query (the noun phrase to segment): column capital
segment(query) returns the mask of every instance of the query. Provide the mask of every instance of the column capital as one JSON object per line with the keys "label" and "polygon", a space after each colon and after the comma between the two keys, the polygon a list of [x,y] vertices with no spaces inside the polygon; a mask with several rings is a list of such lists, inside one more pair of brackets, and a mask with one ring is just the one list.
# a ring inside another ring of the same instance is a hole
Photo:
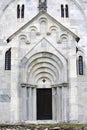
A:
{"label": "column capital", "polygon": [[63,87],[68,87],[69,85],[69,83],[63,83],[63,85],[62,83]]}
{"label": "column capital", "polygon": [[56,84],[50,85],[54,88],[58,88],[57,87],[61,88],[64,87],[68,87],[69,86],[68,83],[62,83],[60,84]]}
{"label": "column capital", "polygon": [[19,85],[22,87],[26,87],[26,83],[23,83]]}
{"label": "column capital", "polygon": [[38,86],[36,85],[26,83],[22,83],[21,86],[22,87],[24,87],[35,88]]}

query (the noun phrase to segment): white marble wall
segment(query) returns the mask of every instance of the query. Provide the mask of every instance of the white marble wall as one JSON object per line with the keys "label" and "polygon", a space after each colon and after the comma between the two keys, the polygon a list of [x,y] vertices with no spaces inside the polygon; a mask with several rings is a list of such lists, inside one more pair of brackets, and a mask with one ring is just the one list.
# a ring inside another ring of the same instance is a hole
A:
{"label": "white marble wall", "polygon": [[[20,93],[20,83],[31,82],[31,83],[35,83],[37,82],[34,82],[35,76],[33,80],[32,79],[32,75],[34,71],[35,70],[32,70],[32,74],[30,76],[30,80],[26,79],[27,75],[26,77],[27,70],[30,71],[28,67],[24,68],[25,66],[26,61],[28,61],[32,56],[34,54],[40,51],[45,51],[51,53],[52,53],[58,57],[61,61],[58,65],[63,62],[64,67],[62,73],[64,74],[61,74],[62,67],[57,68],[59,72],[59,77],[57,76],[59,78],[59,82],[55,81],[55,84],[63,83],[67,82],[69,85],[69,94],[69,98],[68,102],[69,104],[67,113],[64,109],[63,121],[78,122],[83,123],[87,123],[87,113],[86,111],[87,107],[86,102],[87,94],[86,89],[87,91],[87,81],[86,77],[87,73],[86,68],[87,70],[87,62],[86,58],[87,54],[87,45],[86,47],[87,40],[86,36],[87,32],[87,20],[86,16],[87,8],[86,10],[87,4],[86,0],[81,2],[73,0],[72,1],[68,0],[63,0],[57,1],[59,0],[52,1],[54,0],[48,0],[47,3],[47,13],[57,20],[59,22],[71,30],[80,37],[80,40],[78,44],[75,40],[75,36],[65,29],[58,23],[50,17],[47,15],[40,14],[36,19],[29,24],[15,36],[13,37],[11,42],[7,43],[6,44],[6,39],[16,31],[22,26],[34,17],[39,13],[38,6],[38,0],[30,0],[8,1],[3,0],[3,2],[0,2],[0,8],[1,6],[0,15],[1,16],[0,23],[0,78],[0,114],[0,122],[4,122],[8,121],[13,122],[20,122],[20,119],[22,119],[21,114],[22,116],[22,111],[20,108],[21,104],[20,103],[21,98]],[[10,72],[4,70],[4,64],[5,53],[11,46],[12,50],[12,69]],[[82,76],[77,75],[76,60],[80,54],[84,57],[84,75]],[[25,18],[23,19],[17,19],[16,13],[17,4],[21,4],[20,5],[24,4],[25,6]],[[69,8],[69,18],[61,18],[61,14],[60,9],[61,4],[68,4]],[[76,49],[75,51],[76,45],[79,49],[79,51],[76,55]],[[33,112],[33,117],[29,119],[31,120],[36,118],[34,113]],[[64,91],[64,95],[66,95],[66,87],[62,90]],[[41,25],[41,20],[42,20],[44,19],[44,25]],[[56,121],[61,120],[61,118],[57,116]],[[62,36],[67,36],[67,39],[63,39]],[[51,58],[56,59],[54,56]],[[52,61],[49,63],[54,64]],[[65,56],[66,62],[64,59]],[[52,72],[50,69],[49,72]],[[55,79],[55,75],[54,73],[54,78]],[[44,30],[45,25],[46,26],[46,27]],[[35,112],[35,108],[33,111]],[[68,116],[66,116],[67,114],[68,112]],[[23,65],[19,64],[22,63]],[[48,71],[47,68],[46,71]],[[54,72],[55,73],[56,68]],[[32,113],[31,111],[30,114]],[[54,114],[55,116],[55,111]]]}

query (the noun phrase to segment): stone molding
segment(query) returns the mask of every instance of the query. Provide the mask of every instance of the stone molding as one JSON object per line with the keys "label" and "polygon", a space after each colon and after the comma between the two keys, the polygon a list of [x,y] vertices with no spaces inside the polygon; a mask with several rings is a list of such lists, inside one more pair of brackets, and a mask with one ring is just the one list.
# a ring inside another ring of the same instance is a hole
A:
{"label": "stone molding", "polygon": [[36,88],[38,86],[36,85],[29,84],[25,83],[22,83],[21,86],[22,87],[34,88]]}

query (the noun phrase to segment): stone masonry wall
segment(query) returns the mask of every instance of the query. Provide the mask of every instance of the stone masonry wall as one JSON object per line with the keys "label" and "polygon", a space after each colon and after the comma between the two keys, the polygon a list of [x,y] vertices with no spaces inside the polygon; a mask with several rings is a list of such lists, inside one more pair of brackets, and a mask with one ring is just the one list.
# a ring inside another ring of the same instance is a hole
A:
{"label": "stone masonry wall", "polygon": [[42,127],[37,125],[38,126],[19,126],[13,125],[15,126],[11,125],[13,126],[0,126],[0,130],[87,130],[87,127],[63,127],[65,126],[57,127],[45,127],[47,126]]}

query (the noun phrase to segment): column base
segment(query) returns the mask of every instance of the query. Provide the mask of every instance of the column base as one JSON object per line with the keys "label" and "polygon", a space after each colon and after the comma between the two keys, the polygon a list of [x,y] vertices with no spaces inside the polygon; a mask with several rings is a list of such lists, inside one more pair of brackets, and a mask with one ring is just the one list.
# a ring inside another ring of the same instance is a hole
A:
{"label": "column base", "polygon": [[70,120],[69,123],[72,124],[78,124],[80,122],[77,120]]}

